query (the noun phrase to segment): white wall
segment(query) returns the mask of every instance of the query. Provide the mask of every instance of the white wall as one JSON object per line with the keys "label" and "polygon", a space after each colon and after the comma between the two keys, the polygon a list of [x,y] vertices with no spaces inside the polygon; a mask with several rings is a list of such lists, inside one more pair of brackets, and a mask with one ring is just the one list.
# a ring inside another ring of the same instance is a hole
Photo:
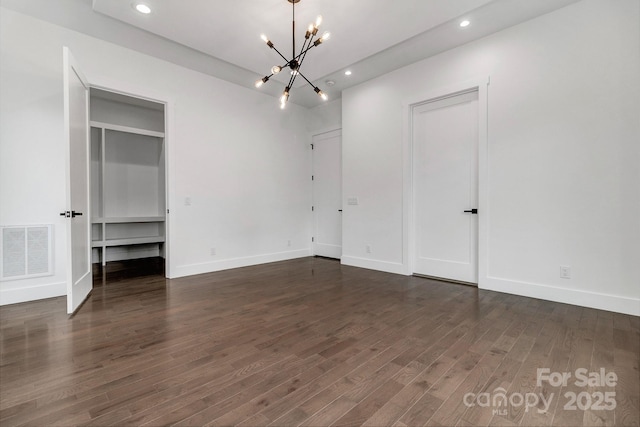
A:
{"label": "white wall", "polygon": [[[346,206],[343,218],[343,263],[399,273],[409,273],[407,256],[403,256],[403,224],[408,220],[403,205],[403,131],[403,103],[425,94],[481,76],[492,78],[488,93],[488,174],[484,178],[488,192],[484,216],[489,214],[486,275],[479,280],[482,288],[640,315],[640,79],[640,21],[639,2],[632,0],[605,1],[586,0],[351,88],[343,92],[343,195],[359,197],[359,206]],[[571,265],[572,279],[559,278],[559,265]],[[366,254],[365,245],[371,245],[372,253]]]}
{"label": "white wall", "polygon": [[321,104],[319,106],[309,109],[309,112],[307,122],[307,129],[311,136],[312,135],[336,129],[341,128],[342,124],[342,99],[338,99]]}
{"label": "white wall", "polygon": [[[65,220],[57,215],[65,209],[65,155],[63,146],[62,45],[69,46],[90,81],[169,102],[168,111],[169,180],[170,270],[172,276],[200,273],[225,268],[310,255],[308,170],[310,159],[305,109],[292,104],[284,111],[280,110],[276,99],[239,86],[2,8],[0,18],[0,225],[55,224],[55,275],[42,278],[0,282],[0,303],[4,304],[65,294]],[[192,206],[185,206],[185,197],[191,197]],[[216,256],[211,256],[211,248],[216,248]]]}

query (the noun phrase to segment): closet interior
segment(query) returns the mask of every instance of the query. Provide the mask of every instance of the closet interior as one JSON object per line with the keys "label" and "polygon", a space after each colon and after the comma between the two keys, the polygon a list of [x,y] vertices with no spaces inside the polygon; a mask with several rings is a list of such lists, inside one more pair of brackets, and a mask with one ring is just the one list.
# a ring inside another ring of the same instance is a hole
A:
{"label": "closet interior", "polygon": [[166,181],[165,108],[164,104],[93,88],[90,92],[91,198],[91,208],[92,262],[104,265],[110,261],[155,257],[165,257],[166,215]]}

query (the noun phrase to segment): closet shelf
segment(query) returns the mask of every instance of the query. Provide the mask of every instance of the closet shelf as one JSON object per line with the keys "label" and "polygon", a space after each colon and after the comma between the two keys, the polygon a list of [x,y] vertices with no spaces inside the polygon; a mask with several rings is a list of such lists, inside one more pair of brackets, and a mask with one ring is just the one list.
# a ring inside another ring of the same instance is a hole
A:
{"label": "closet shelf", "polygon": [[110,239],[99,241],[92,241],[92,247],[105,247],[120,246],[140,244],[155,243],[164,243],[165,239],[164,236],[153,236],[149,237],[140,237],[130,238],[114,239]]}
{"label": "closet shelf", "polygon": [[164,132],[160,132],[137,128],[127,126],[117,125],[95,121],[90,121],[90,126],[96,128],[100,128],[104,129],[129,133],[148,136],[164,138],[165,134]]}
{"label": "closet shelf", "polygon": [[92,224],[99,224],[103,223],[107,224],[120,223],[135,223],[158,222],[165,222],[165,216],[125,216],[121,217],[96,217],[92,218]]}

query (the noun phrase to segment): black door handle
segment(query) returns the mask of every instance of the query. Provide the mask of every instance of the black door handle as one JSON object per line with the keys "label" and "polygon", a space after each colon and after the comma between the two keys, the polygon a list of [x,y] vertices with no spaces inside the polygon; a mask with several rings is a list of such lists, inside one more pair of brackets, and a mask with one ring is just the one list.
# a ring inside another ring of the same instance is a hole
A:
{"label": "black door handle", "polygon": [[62,212],[58,215],[65,217],[70,217],[71,215],[70,211],[65,211],[63,212]]}
{"label": "black door handle", "polygon": [[343,210],[342,209],[338,209],[338,212],[342,212]]}
{"label": "black door handle", "polygon": [[465,210],[464,213],[478,214],[478,209],[475,208],[470,210]]}
{"label": "black door handle", "polygon": [[81,212],[71,211],[71,217],[73,218],[77,216],[82,216],[83,214]]}

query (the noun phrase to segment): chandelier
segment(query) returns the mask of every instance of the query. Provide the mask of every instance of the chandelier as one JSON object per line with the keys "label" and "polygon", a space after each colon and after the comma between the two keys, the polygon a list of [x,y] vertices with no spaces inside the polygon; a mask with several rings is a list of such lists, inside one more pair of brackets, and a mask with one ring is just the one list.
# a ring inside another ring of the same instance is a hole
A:
{"label": "chandelier", "polygon": [[291,75],[280,99],[280,108],[284,109],[288,100],[290,91],[295,81],[298,76],[302,77],[325,102],[328,98],[327,95],[304,76],[300,71],[302,65],[309,50],[321,44],[330,38],[330,33],[326,32],[319,37],[317,37],[318,32],[322,19],[321,15],[317,17],[315,24],[310,24],[305,33],[305,39],[299,52],[296,56],[295,26],[295,4],[301,0],[287,0],[292,6],[292,59],[287,59],[275,46],[265,34],[261,35],[262,40],[282,58],[285,62],[281,65],[276,65],[270,69],[272,73],[256,81],[255,87],[259,88],[273,76],[279,73],[287,67],[291,69],[290,73]]}

